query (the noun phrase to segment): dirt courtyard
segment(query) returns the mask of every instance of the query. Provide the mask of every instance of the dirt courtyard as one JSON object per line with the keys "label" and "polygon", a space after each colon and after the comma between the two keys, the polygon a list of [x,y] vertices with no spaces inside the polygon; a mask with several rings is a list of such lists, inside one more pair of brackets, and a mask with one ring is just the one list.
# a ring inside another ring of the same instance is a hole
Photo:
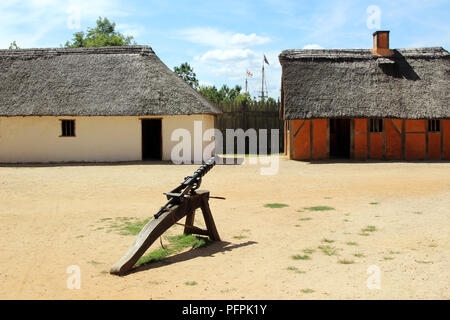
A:
{"label": "dirt courtyard", "polygon": [[[247,163],[240,165],[217,165],[203,180],[202,189],[210,190],[212,195],[225,196],[226,200],[211,199],[210,206],[222,241],[202,248],[187,250],[143,267],[124,277],[109,275],[108,270],[125,252],[136,237],[122,234],[110,224],[132,218],[143,220],[153,215],[165,201],[164,192],[168,192],[196,170],[197,165],[137,164],[106,165],[0,166],[0,299],[450,299],[450,163],[387,162],[383,163],[313,163],[290,161],[280,156],[278,175],[260,175],[260,166]],[[80,267],[80,289],[67,288],[68,266]],[[168,233],[174,235],[182,233],[182,227],[176,226]],[[196,224],[202,225],[201,214],[197,214]],[[161,247],[158,241],[149,250]],[[264,206],[276,203],[275,208]]]}

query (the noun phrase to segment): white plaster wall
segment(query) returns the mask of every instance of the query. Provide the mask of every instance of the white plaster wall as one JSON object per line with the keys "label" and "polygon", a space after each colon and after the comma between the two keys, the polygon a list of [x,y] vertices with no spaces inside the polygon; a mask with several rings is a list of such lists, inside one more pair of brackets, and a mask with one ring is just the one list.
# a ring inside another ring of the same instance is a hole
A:
{"label": "white plaster wall", "polygon": [[[170,160],[171,148],[179,142],[171,141],[172,131],[178,128],[186,128],[194,138],[194,121],[201,121],[203,130],[214,127],[214,117],[210,115],[184,115],[180,116],[146,117],[0,117],[0,163],[26,163],[35,162],[39,163],[54,162],[102,162],[133,161],[142,160],[141,123],[140,118],[162,118],[163,160]],[[61,137],[61,119],[75,119],[75,137]],[[209,142],[202,142],[204,146]]]}

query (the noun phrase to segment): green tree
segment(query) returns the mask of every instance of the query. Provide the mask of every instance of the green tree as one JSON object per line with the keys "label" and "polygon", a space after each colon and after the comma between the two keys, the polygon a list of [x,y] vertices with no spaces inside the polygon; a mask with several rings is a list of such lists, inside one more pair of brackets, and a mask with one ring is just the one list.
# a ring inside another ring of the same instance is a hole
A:
{"label": "green tree", "polygon": [[116,24],[109,21],[106,17],[104,18],[99,17],[96,22],[97,26],[96,28],[88,28],[86,33],[82,31],[74,33],[72,42],[67,41],[64,46],[68,48],[87,47],[117,46],[133,45],[135,44],[132,36],[126,36],[115,30]]}
{"label": "green tree", "polygon": [[15,49],[20,49],[16,42],[17,41],[13,41],[10,45],[8,49],[10,50]]}
{"label": "green tree", "polygon": [[197,79],[193,69],[186,61],[185,63],[183,63],[178,67],[174,67],[174,72],[181,78],[185,81],[192,87],[197,90],[199,84],[198,79]]}
{"label": "green tree", "polygon": [[217,104],[220,103],[232,103],[246,101],[251,101],[250,95],[247,93],[241,93],[242,87],[237,85],[233,88],[228,87],[227,85],[223,85],[219,90],[214,86],[203,86],[198,89],[199,93],[201,94],[210,101]]}

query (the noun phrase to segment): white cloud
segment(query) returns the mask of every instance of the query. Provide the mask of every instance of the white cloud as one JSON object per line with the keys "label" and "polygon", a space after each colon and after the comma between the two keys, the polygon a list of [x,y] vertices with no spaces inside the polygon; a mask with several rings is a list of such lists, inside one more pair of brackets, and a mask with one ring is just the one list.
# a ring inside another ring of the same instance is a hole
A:
{"label": "white cloud", "polygon": [[308,44],[304,46],[303,49],[324,49],[321,45],[317,44]]}
{"label": "white cloud", "polygon": [[179,33],[184,39],[193,43],[219,48],[241,48],[255,46],[265,44],[271,41],[270,37],[259,36],[254,33],[248,34],[238,33],[234,33],[227,31],[220,31],[214,28],[193,28],[179,31]]}
{"label": "white cloud", "polygon": [[232,63],[237,61],[250,60],[254,59],[258,56],[255,52],[249,49],[231,49],[229,50],[217,49],[208,51],[200,57],[197,57],[197,59],[203,62],[208,63]]}
{"label": "white cloud", "polygon": [[131,24],[117,24],[116,27],[117,31],[121,32],[122,33],[126,36],[132,36],[135,38],[145,33],[145,29],[143,26]]}

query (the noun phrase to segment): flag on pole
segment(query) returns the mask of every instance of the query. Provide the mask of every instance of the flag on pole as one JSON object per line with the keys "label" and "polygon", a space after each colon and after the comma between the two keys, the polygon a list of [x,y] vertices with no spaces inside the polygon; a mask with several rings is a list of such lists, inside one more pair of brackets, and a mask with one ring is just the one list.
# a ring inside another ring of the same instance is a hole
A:
{"label": "flag on pole", "polygon": [[253,74],[247,70],[247,76],[249,77],[253,77]]}
{"label": "flag on pole", "polygon": [[268,65],[270,65],[265,55],[264,56],[264,62]]}

